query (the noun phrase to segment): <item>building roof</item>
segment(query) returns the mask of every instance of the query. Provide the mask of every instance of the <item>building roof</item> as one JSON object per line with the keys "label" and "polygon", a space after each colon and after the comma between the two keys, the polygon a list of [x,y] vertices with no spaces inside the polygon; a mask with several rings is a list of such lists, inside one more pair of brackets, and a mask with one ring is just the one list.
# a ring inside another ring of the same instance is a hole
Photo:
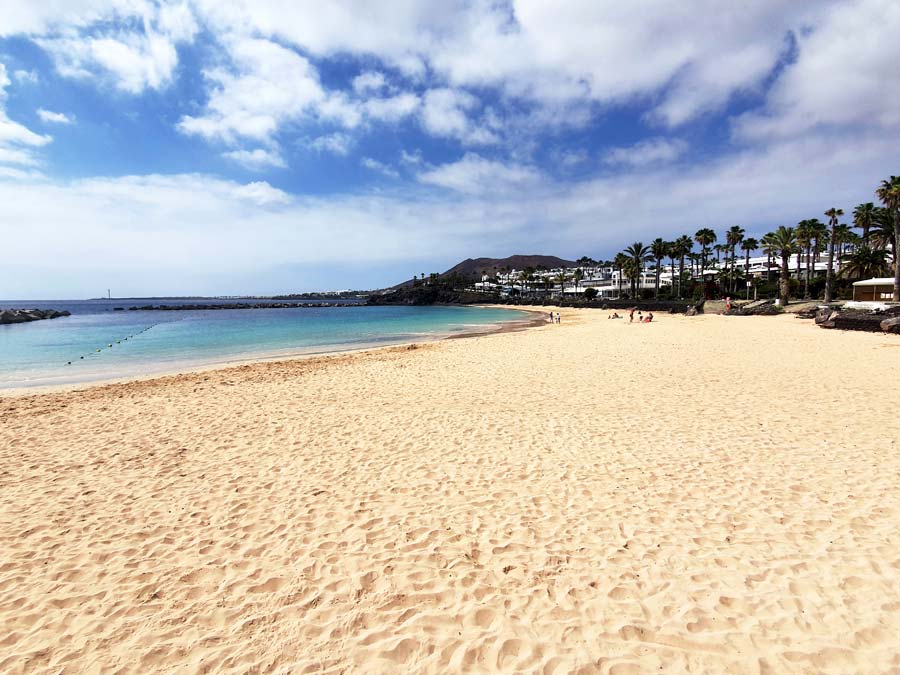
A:
{"label": "building roof", "polygon": [[886,285],[893,286],[894,279],[890,277],[884,278],[873,278],[871,279],[858,281],[853,283],[853,286],[879,286]]}

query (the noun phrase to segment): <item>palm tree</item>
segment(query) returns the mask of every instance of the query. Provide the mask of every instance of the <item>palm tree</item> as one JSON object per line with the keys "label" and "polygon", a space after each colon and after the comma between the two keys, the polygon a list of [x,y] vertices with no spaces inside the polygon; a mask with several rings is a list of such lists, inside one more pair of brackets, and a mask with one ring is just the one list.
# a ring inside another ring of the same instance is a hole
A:
{"label": "palm tree", "polygon": [[701,247],[701,257],[700,280],[704,299],[705,297],[705,283],[704,276],[706,265],[708,246],[717,240],[716,234],[711,228],[702,228],[694,234],[694,239]]}
{"label": "palm tree", "polygon": [[660,287],[660,275],[662,262],[668,253],[669,248],[669,244],[661,238],[657,238],[650,244],[650,250],[653,258],[656,264],[655,275],[655,298],[658,299]]}
{"label": "palm tree", "polygon": [[824,300],[827,304],[832,301],[833,290],[834,262],[834,256],[836,240],[836,236],[835,229],[838,223],[838,218],[844,214],[843,210],[838,208],[832,207],[823,214],[829,218],[829,224],[831,229],[831,233],[829,245],[829,253],[826,274],[825,296]]}
{"label": "palm tree", "polygon": [[843,255],[851,249],[859,245],[862,240],[861,236],[856,234],[847,224],[841,223],[836,226],[835,231],[835,235],[839,256]]}
{"label": "palm tree", "polygon": [[564,266],[556,276],[555,279],[560,285],[561,298],[564,298],[565,283],[569,278],[567,270]]}
{"label": "palm tree", "polygon": [[728,248],[726,244],[716,244],[711,248],[716,254],[716,263],[718,267],[721,263],[721,255],[723,252],[727,252],[727,248]]}
{"label": "palm tree", "polygon": [[795,230],[795,234],[797,239],[797,248],[798,250],[796,268],[797,278],[800,279],[801,261],[801,257],[800,252],[806,250],[806,271],[804,287],[804,297],[809,299],[810,269],[810,254],[815,235],[811,225],[812,220],[806,219],[799,222]]}
{"label": "palm tree", "polygon": [[883,249],[873,249],[865,245],[861,245],[851,254],[842,257],[841,273],[844,277],[861,279],[886,275],[890,267],[887,261],[887,251]]}
{"label": "palm tree", "polygon": [[526,285],[532,281],[534,276],[534,272],[533,268],[527,268],[520,272],[518,276],[520,283],[521,283],[522,293],[524,296],[526,289]]}
{"label": "palm tree", "polygon": [[868,242],[869,231],[875,221],[876,208],[873,202],[859,204],[854,208],[853,215],[853,221],[854,227],[862,229],[862,237],[864,242]]}
{"label": "palm tree", "polygon": [[682,288],[685,256],[689,255],[693,247],[693,241],[689,235],[683,235],[675,241],[675,245],[678,252],[680,262],[679,269],[678,295],[679,299],[683,297],[682,292]]}
{"label": "palm tree", "polygon": [[578,268],[574,273],[573,278],[575,282],[575,291],[577,295],[580,282],[584,279],[585,275],[583,268]]}
{"label": "palm tree", "polygon": [[735,250],[738,244],[744,239],[745,233],[744,229],[739,226],[732,226],[726,233],[726,242],[731,251],[731,268],[732,286],[731,291],[733,295],[736,290],[735,267]]}
{"label": "palm tree", "polygon": [[893,231],[892,254],[894,271],[893,302],[900,302],[900,260],[897,255],[900,251],[900,176],[892,176],[888,179],[884,180],[876,191],[877,197],[891,213],[893,221]]}
{"label": "palm tree", "polygon": [[650,247],[644,246],[642,242],[635,242],[623,251],[624,255],[633,263],[631,267],[629,277],[631,281],[632,291],[632,298],[637,298],[637,281],[643,271],[644,263],[651,258]]}
{"label": "palm tree", "polygon": [[789,259],[796,249],[796,235],[793,228],[780,226],[775,232],[766,235],[768,243],[781,259],[781,276],[779,286],[779,294],[781,305],[786,306],[789,299]]}
{"label": "palm tree", "polygon": [[613,260],[613,266],[618,272],[618,295],[617,299],[621,299],[622,284],[624,267],[628,259],[624,253],[618,253]]}
{"label": "palm tree", "polygon": [[670,294],[669,292],[670,298],[674,297],[675,287],[675,268],[676,270],[675,260],[678,255],[677,241],[666,242],[667,250],[667,254],[670,260],[671,269],[671,273],[670,277],[671,279]]}
{"label": "palm tree", "polygon": [[[744,238],[740,243],[741,248],[745,253],[745,276],[749,282],[750,277],[749,264],[750,252],[759,248],[760,244],[755,238]],[[749,299],[750,288],[748,284],[747,289],[747,299]]]}

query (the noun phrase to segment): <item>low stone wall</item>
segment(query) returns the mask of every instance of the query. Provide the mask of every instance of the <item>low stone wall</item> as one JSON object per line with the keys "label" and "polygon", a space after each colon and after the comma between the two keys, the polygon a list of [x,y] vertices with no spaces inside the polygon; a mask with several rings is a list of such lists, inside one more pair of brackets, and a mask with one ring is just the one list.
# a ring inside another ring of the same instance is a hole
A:
{"label": "low stone wall", "polygon": [[51,319],[66,316],[70,316],[70,312],[66,311],[31,309],[9,309],[5,310],[0,310],[0,324],[10,324],[23,323],[46,319]]}

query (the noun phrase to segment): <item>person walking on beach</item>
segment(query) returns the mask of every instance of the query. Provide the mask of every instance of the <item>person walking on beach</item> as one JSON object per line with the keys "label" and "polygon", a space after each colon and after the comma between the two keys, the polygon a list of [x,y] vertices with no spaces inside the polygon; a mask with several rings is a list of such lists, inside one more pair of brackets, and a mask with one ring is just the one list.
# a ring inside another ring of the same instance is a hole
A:
{"label": "person walking on beach", "polygon": [[556,312],[556,324],[560,324],[561,322],[560,316],[559,312]]}
{"label": "person walking on beach", "polygon": [[629,315],[629,323],[633,323],[634,317],[635,308],[631,308]]}

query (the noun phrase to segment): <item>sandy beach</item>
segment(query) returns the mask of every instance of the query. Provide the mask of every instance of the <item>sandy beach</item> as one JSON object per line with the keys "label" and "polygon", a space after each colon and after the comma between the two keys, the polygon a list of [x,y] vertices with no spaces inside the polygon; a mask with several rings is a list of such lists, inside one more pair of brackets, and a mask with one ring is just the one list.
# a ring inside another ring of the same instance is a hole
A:
{"label": "sandy beach", "polygon": [[63,392],[0,396],[0,673],[399,673],[492,672],[583,673],[900,673],[900,430],[895,392],[900,373],[900,341],[894,336],[826,331],[793,317],[660,316],[649,326],[608,320],[602,310],[562,310],[562,325],[371,352],[258,364]]}

